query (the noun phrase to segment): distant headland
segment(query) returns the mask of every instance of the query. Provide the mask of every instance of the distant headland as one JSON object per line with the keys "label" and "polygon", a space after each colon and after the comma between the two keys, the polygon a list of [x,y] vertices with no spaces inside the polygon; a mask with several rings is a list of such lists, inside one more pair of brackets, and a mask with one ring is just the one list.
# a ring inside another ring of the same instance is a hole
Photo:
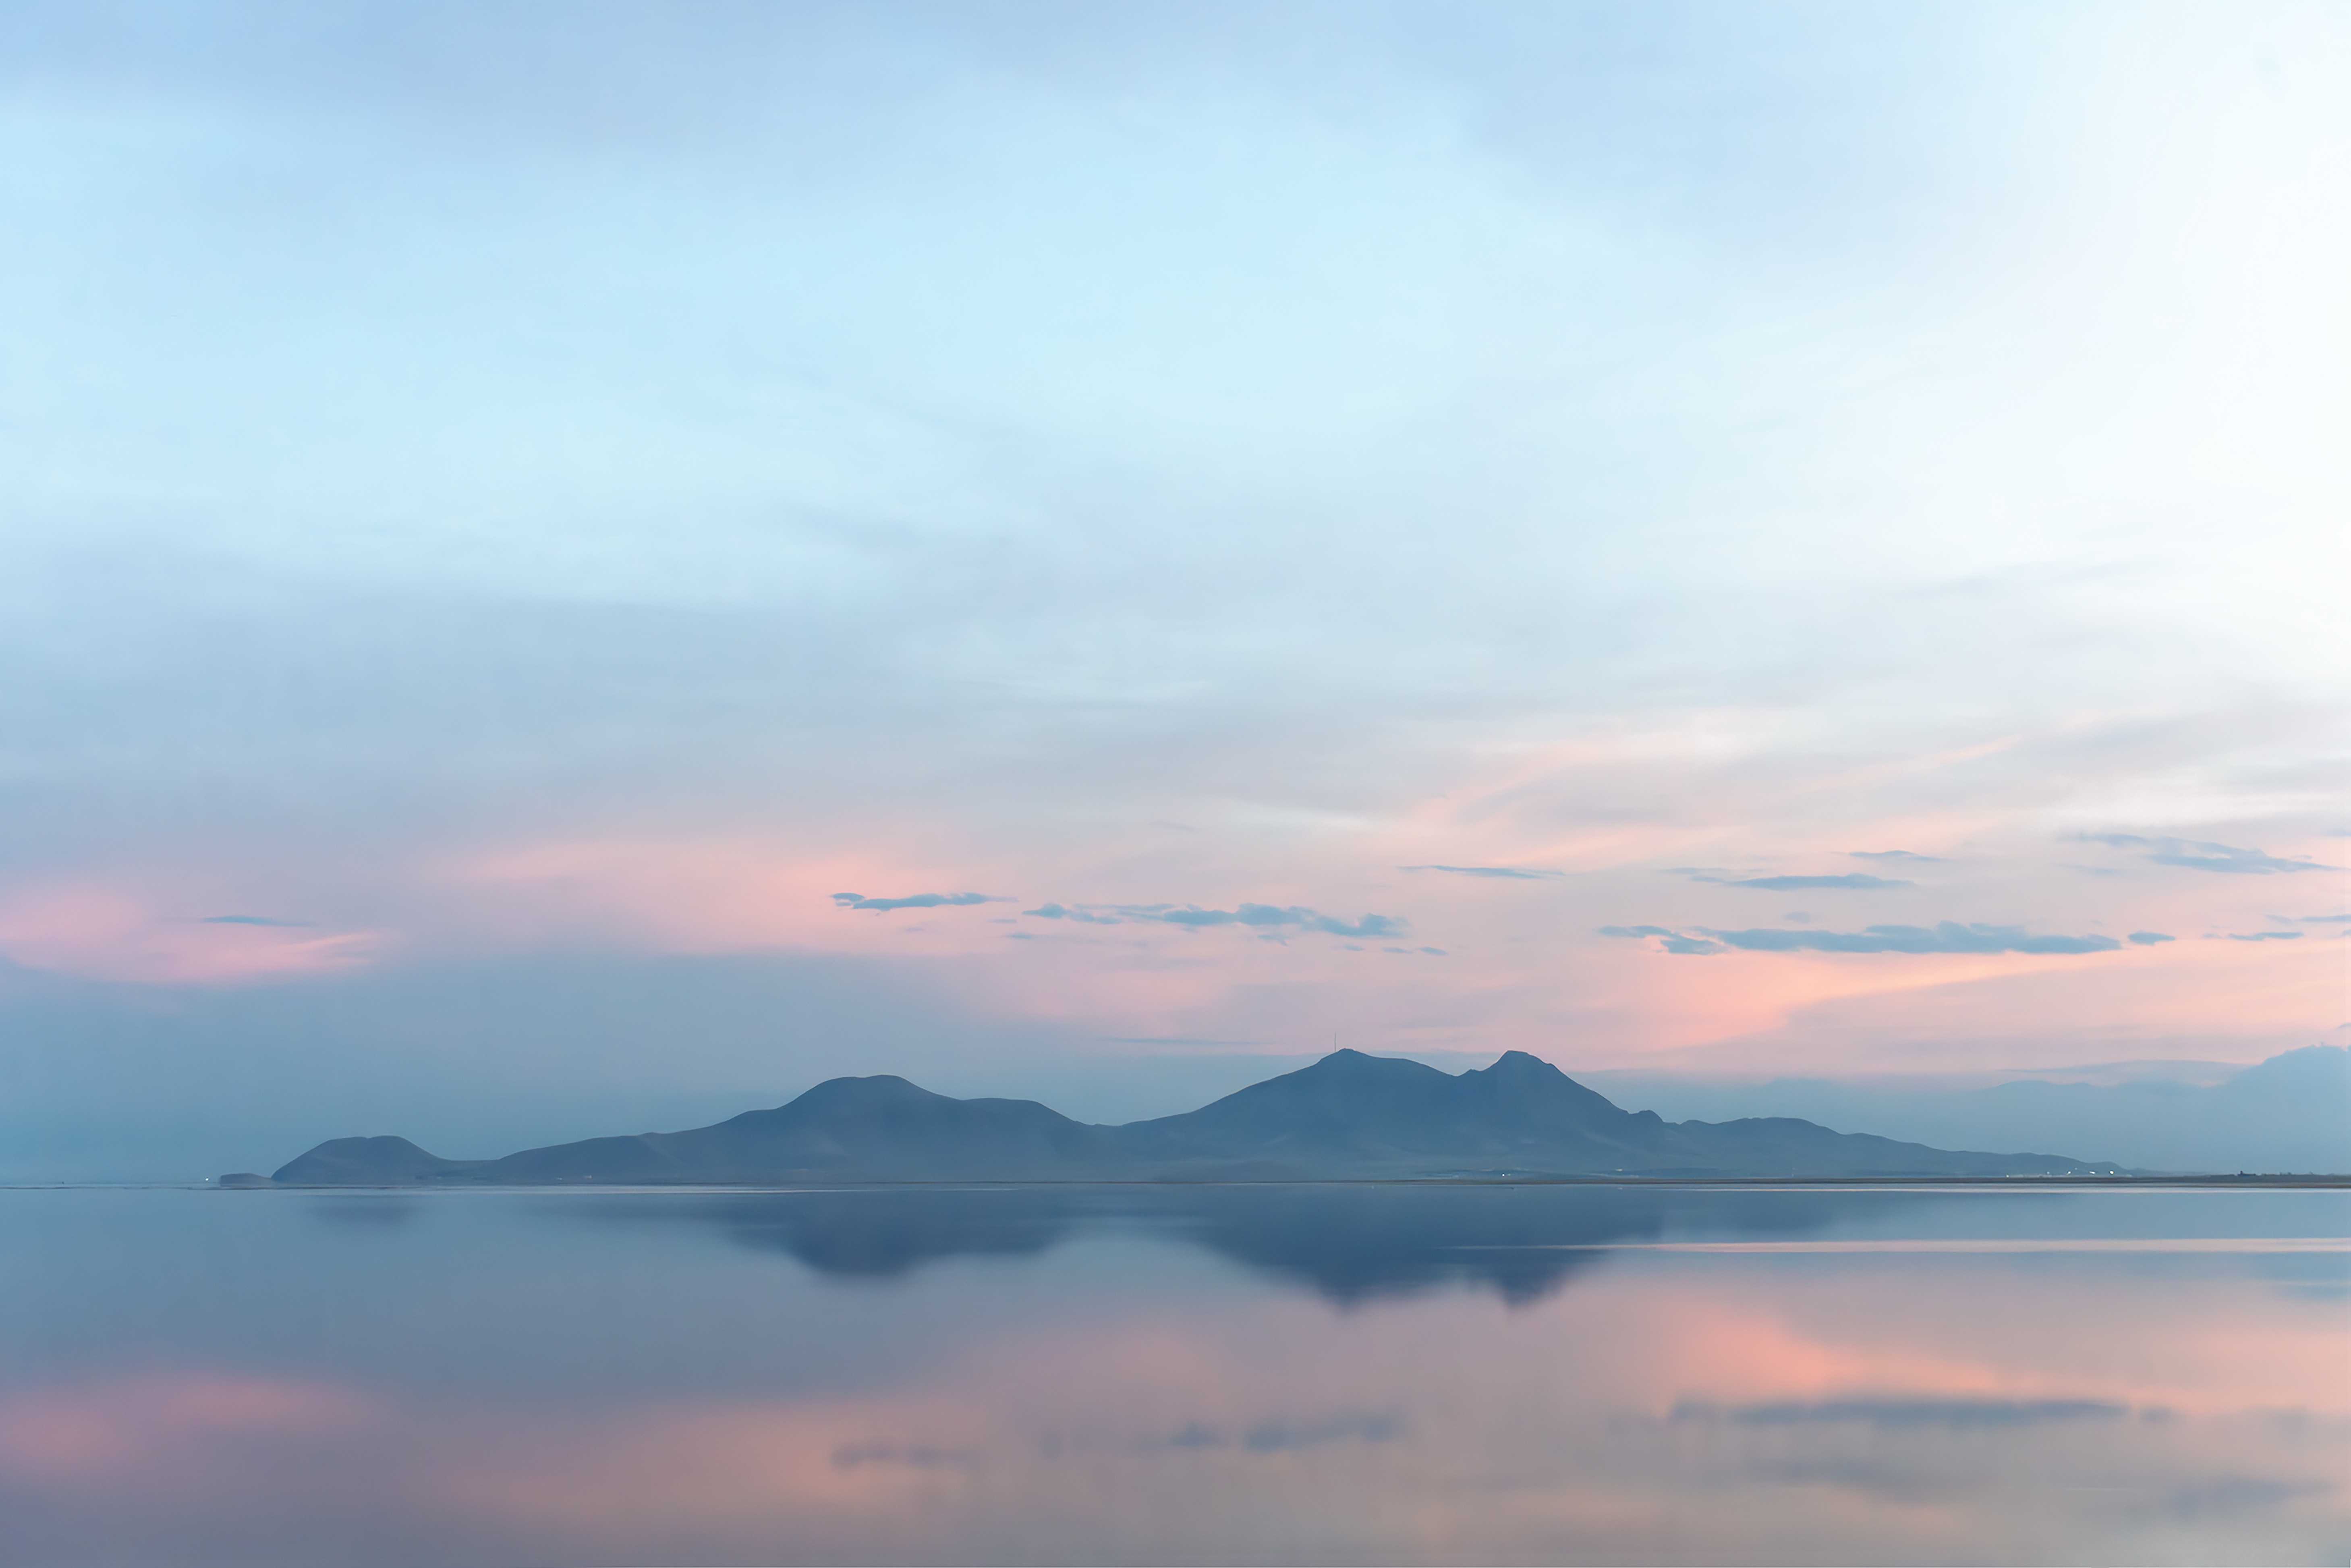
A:
{"label": "distant headland", "polygon": [[814,1182],[1061,1181],[1115,1180],[1231,1181],[1531,1178],[1942,1178],[2119,1175],[2116,1166],[2045,1154],[1949,1151],[1779,1117],[1667,1123],[1653,1112],[1627,1112],[1532,1054],[1510,1051],[1487,1068],[1451,1074],[1418,1062],[1341,1049],[1305,1068],[1261,1082],[1186,1113],[1113,1126],[1079,1123],[1033,1101],[941,1096],[895,1076],[842,1077],[821,1082],[788,1103],[688,1131],[598,1137],[481,1160],[443,1159],[396,1135],[340,1137],[324,1142],[265,1176],[245,1172],[220,1178],[224,1186],[337,1186],[606,1184],[774,1185]]}

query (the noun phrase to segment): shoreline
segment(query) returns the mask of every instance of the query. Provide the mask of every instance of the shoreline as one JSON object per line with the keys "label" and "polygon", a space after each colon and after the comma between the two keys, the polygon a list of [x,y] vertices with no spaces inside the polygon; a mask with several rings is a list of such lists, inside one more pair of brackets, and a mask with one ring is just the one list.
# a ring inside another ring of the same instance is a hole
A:
{"label": "shoreline", "polygon": [[895,1180],[884,1178],[761,1182],[598,1183],[593,1180],[518,1184],[446,1182],[355,1184],[222,1183],[213,1180],[0,1182],[0,1191],[186,1191],[308,1193],[451,1193],[514,1194],[579,1192],[629,1195],[1092,1188],[1171,1189],[1303,1187],[1515,1188],[1520,1187],[1670,1188],[1775,1190],[1802,1189],[2150,1190],[2351,1190],[2351,1175],[2287,1173],[2280,1175],[1966,1177],[1959,1176],[1821,1176],[1674,1177],[1608,1176],[1380,1177],[1215,1180],[1109,1178],[1025,1179],[969,1178]]}

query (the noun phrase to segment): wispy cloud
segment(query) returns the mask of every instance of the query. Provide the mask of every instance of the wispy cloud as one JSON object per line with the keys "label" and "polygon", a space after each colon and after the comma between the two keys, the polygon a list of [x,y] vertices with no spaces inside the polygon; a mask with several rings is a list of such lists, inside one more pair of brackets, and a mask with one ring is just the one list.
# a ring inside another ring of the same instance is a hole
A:
{"label": "wispy cloud", "polygon": [[1481,866],[1460,866],[1442,864],[1405,865],[1397,869],[1408,872],[1434,872],[1483,878],[1529,880],[1554,879],[1563,876],[1564,873],[1552,869]]}
{"label": "wispy cloud", "polygon": [[831,895],[833,903],[840,908],[884,912],[901,909],[973,905],[994,902],[1010,902],[1002,896],[967,892],[952,894],[927,893],[898,897],[875,898],[853,893],[836,893]]}
{"label": "wispy cloud", "polygon": [[1662,942],[1663,949],[1669,954],[1687,956],[1699,956],[1723,951],[1723,944],[1700,937],[1692,937],[1675,934],[1667,936]]}
{"label": "wispy cloud", "polygon": [[228,914],[202,917],[200,923],[210,925],[285,928],[306,928],[313,925],[312,922],[241,914]]}
{"label": "wispy cloud", "polygon": [[2075,835],[2078,841],[2138,852],[2151,863],[2216,873],[2243,874],[2269,874],[2345,869],[2311,861],[2273,856],[2259,849],[2241,847],[2215,842],[2123,833],[2089,833]]}
{"label": "wispy cloud", "polygon": [[2132,944],[2141,946],[2150,946],[2175,941],[2174,937],[2168,934],[2148,931],[2137,931],[2129,934],[2126,939]]}
{"label": "wispy cloud", "polygon": [[2059,1422],[2118,1420],[2131,1414],[2129,1407],[2110,1402],[2078,1399],[2017,1400],[1994,1398],[1896,1397],[1774,1402],[1725,1407],[1699,1401],[1685,1401],[1672,1411],[1675,1420],[1722,1420],[1738,1426],[1771,1427],[1834,1424],[1855,1424],[1897,1430],[2007,1428]]}
{"label": "wispy cloud", "polygon": [[1907,880],[1884,878],[1867,873],[1843,873],[1839,874],[1792,874],[1738,879],[1698,877],[1692,880],[1714,882],[1722,885],[1768,891],[1834,890],[1875,890],[1909,888],[1917,884]]}
{"label": "wispy cloud", "polygon": [[1922,854],[1902,850],[1849,852],[1851,858],[1917,863],[1949,863],[1944,858]]}
{"label": "wispy cloud", "polygon": [[1187,906],[1174,909],[1146,910],[1121,908],[1130,917],[1195,928],[1231,925],[1275,928],[1291,927],[1345,936],[1368,937],[1397,937],[1406,934],[1407,923],[1399,917],[1370,913],[1352,921],[1301,906],[1279,906],[1245,903],[1230,911]]}
{"label": "wispy cloud", "polygon": [[[2074,955],[2118,950],[2123,943],[2104,936],[2031,935],[2023,927],[1945,921],[1932,926],[1878,925],[1850,933],[1778,928],[1734,930],[1698,927],[1692,933],[1655,926],[1604,926],[1600,935],[1625,937],[1657,937],[1668,952],[1698,956],[1729,949],[1761,952],[1815,952],[1857,954],[1987,954]],[[2131,940],[2141,945],[2169,939],[2164,933],[2135,933]]]}
{"label": "wispy cloud", "polygon": [[1703,955],[1724,950],[1722,944],[1701,937],[1693,937],[1668,928],[1652,925],[1599,927],[1599,935],[1634,938],[1655,937],[1659,939],[1667,952],[1683,955]]}
{"label": "wispy cloud", "polygon": [[1064,919],[1087,924],[1113,925],[1122,924],[1117,915],[1099,913],[1084,908],[1072,908],[1058,903],[1050,902],[1036,908],[1021,911],[1023,915],[1051,919]]}
{"label": "wispy cloud", "polygon": [[2308,934],[2299,931],[2288,931],[2273,930],[2250,933],[2224,933],[2225,939],[2241,942],[2262,942],[2302,939]]}
{"label": "wispy cloud", "polygon": [[2282,924],[2321,924],[2351,925],[2351,914],[2332,914],[2306,916],[2284,916],[2273,915],[2269,917]]}
{"label": "wispy cloud", "polygon": [[1395,1439],[1404,1428],[1392,1415],[1342,1415],[1301,1422],[1270,1420],[1243,1428],[1229,1428],[1194,1421],[1179,1428],[1157,1446],[1186,1450],[1236,1449],[1253,1454],[1275,1454],[1321,1447],[1338,1442],[1382,1443]]}
{"label": "wispy cloud", "polygon": [[1230,926],[1256,928],[1268,935],[1278,935],[1286,928],[1347,936],[1393,939],[1408,934],[1408,923],[1399,917],[1370,913],[1352,921],[1301,906],[1282,906],[1244,902],[1229,911],[1190,905],[1148,904],[1066,905],[1052,902],[1023,913],[1036,917],[1111,925],[1131,922],[1165,924],[1193,929]]}

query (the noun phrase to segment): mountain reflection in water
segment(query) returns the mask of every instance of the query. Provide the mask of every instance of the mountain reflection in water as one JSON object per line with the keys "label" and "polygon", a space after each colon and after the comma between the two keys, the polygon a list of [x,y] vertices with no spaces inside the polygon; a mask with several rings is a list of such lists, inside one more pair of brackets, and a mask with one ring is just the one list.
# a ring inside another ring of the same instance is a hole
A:
{"label": "mountain reflection in water", "polygon": [[0,1254],[24,1264],[0,1275],[0,1560],[14,1564],[684,1563],[2342,1563],[2351,1558],[2351,1250],[2346,1192],[1339,1186],[347,1193],[0,1190]]}
{"label": "mountain reflection in water", "polygon": [[1865,1208],[1881,1217],[1932,1200],[1930,1192],[1529,1186],[1459,1186],[1332,1184],[1211,1186],[880,1187],[835,1191],[724,1194],[663,1200],[653,1193],[584,1200],[582,1216],[618,1225],[707,1223],[747,1248],[782,1250],[824,1276],[891,1280],[946,1259],[1035,1256],[1083,1233],[1131,1228],[1179,1239],[1344,1306],[1457,1285],[1489,1290],[1515,1306],[1539,1301],[1603,1260],[1598,1248],[1687,1235],[1751,1240],[1813,1236]]}

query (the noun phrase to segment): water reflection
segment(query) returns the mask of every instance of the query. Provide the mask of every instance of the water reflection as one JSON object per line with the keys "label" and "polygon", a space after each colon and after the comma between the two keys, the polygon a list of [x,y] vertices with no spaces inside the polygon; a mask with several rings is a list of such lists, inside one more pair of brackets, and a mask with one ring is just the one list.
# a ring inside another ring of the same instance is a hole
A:
{"label": "water reflection", "polygon": [[747,1248],[778,1249],[829,1277],[893,1279],[944,1259],[1037,1255],[1087,1231],[1134,1228],[1193,1242],[1267,1276],[1304,1287],[1334,1304],[1353,1305],[1459,1285],[1490,1291],[1515,1306],[1541,1301],[1602,1260],[1592,1249],[1686,1234],[1736,1238],[1813,1236],[1865,1213],[1880,1219],[1937,1201],[1938,1194],[1896,1189],[1869,1192],[1568,1186],[1335,1186],[883,1188],[787,1194],[721,1194],[665,1203],[635,1194],[580,1203],[572,1212],[613,1226],[705,1223]]}
{"label": "water reflection", "polygon": [[406,1218],[381,1223],[288,1194],[0,1194],[0,1246],[44,1264],[0,1285],[0,1557],[11,1563],[1019,1562],[2341,1562],[2350,1555],[2351,1353],[2342,1304],[2344,1196],[1258,1187],[392,1197]]}

